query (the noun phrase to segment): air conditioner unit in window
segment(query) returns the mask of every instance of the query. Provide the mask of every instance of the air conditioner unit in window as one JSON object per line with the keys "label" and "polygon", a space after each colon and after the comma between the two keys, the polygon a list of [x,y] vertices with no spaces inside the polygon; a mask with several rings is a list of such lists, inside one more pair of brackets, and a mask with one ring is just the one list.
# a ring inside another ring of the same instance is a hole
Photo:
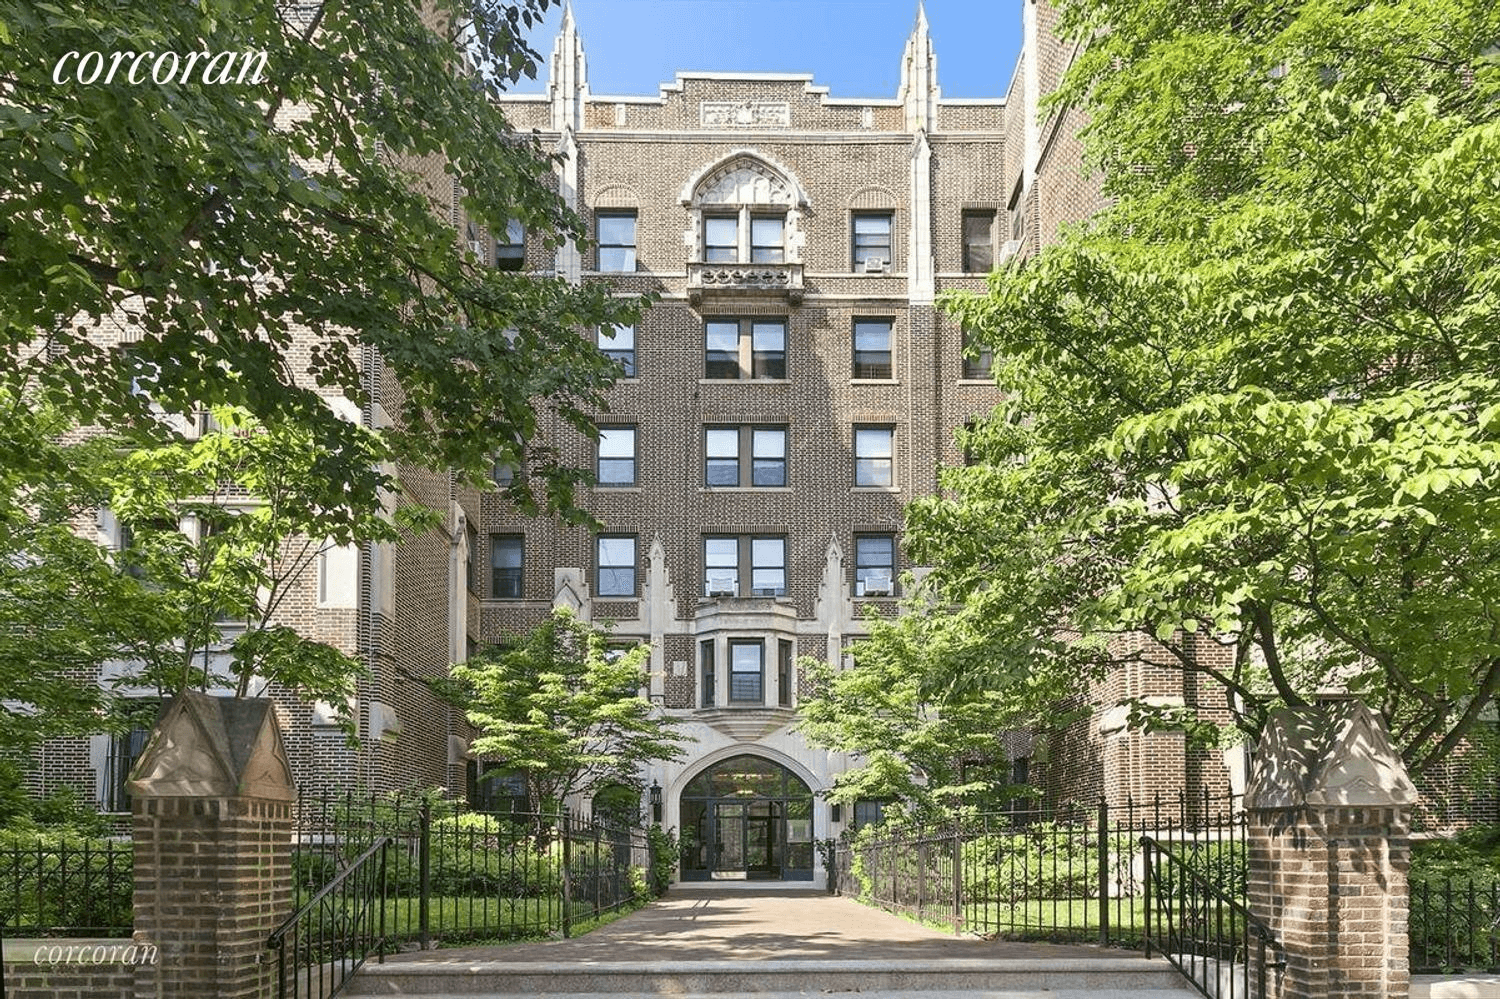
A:
{"label": "air conditioner unit in window", "polygon": [[1020,250],[1022,243],[1021,239],[1013,239],[1007,241],[1002,244],[999,252],[999,261],[1003,262],[1016,255]]}
{"label": "air conditioner unit in window", "polygon": [[874,257],[870,257],[863,260],[863,273],[885,273],[887,266],[887,262],[884,258]]}
{"label": "air conditioner unit in window", "polygon": [[708,596],[734,596],[736,591],[736,573],[732,571],[721,571],[711,570],[706,573],[706,587]]}
{"label": "air conditioner unit in window", "polygon": [[859,596],[889,596],[892,592],[892,580],[890,570],[868,570],[863,579],[858,581],[857,590]]}

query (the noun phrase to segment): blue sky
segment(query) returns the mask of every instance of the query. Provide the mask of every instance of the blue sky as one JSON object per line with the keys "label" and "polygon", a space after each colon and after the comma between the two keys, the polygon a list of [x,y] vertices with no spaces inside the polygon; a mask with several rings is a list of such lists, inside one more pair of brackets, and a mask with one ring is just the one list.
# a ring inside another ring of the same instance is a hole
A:
{"label": "blue sky", "polygon": [[[671,81],[679,70],[814,73],[816,85],[827,86],[835,97],[894,97],[899,83],[901,54],[915,22],[917,0],[572,0],[587,59],[590,88],[596,94],[656,94],[659,84]],[[945,98],[1003,97],[1020,49],[1022,0],[925,0],[937,57],[939,82]],[[561,1],[532,37],[533,48],[548,57],[562,16]],[[518,92],[540,92],[542,81],[524,81],[512,89]]]}

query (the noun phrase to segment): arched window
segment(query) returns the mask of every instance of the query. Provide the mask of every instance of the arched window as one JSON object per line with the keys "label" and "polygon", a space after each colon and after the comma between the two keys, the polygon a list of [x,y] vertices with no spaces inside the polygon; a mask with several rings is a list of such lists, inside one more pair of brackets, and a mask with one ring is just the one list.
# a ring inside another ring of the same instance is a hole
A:
{"label": "arched window", "polygon": [[799,184],[786,172],[754,153],[741,151],[700,172],[686,187],[681,201],[693,211],[692,260],[699,263],[765,265],[799,262],[800,254],[800,211],[807,203]]}

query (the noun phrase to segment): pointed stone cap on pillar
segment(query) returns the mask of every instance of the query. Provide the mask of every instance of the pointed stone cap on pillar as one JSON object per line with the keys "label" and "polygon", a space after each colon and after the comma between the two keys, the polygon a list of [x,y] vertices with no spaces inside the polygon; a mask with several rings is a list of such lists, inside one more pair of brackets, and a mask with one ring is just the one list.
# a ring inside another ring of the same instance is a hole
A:
{"label": "pointed stone cap on pillar", "polygon": [[268,800],[295,801],[295,788],[272,701],[265,698],[245,699],[213,696],[189,690],[171,699],[156,725],[127,785],[130,795],[151,798],[174,797],[244,797]]}
{"label": "pointed stone cap on pillar", "polygon": [[1391,741],[1382,718],[1358,700],[1348,700],[1317,707],[1283,708],[1273,711],[1262,734],[1246,789],[1245,806],[1251,809],[1292,809],[1304,806],[1389,807],[1411,805],[1417,801],[1417,791]]}

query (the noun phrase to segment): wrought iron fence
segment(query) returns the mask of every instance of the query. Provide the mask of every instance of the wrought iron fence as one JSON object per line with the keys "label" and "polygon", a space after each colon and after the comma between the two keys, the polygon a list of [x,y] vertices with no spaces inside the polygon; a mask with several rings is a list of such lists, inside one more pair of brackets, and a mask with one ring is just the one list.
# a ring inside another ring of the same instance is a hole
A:
{"label": "wrought iron fence", "polygon": [[40,837],[28,842],[10,840],[0,847],[0,922],[9,936],[56,936],[101,937],[128,936],[132,930],[133,872],[131,843],[118,841]]}
{"label": "wrought iron fence", "polygon": [[1465,877],[1413,877],[1410,884],[1409,941],[1411,971],[1417,973],[1448,973],[1466,971],[1500,972],[1500,877],[1489,871],[1476,871]]}
{"label": "wrought iron fence", "polygon": [[1195,852],[1182,857],[1149,835],[1140,839],[1143,861],[1144,939],[1147,958],[1155,951],[1166,957],[1200,993],[1212,999],[1266,999],[1272,972],[1285,966],[1285,958],[1269,927],[1250,912],[1242,898],[1234,897],[1211,853]]}
{"label": "wrought iron fence", "polygon": [[[287,963],[279,996],[322,998],[336,994],[348,974],[368,956],[405,948],[469,942],[572,935],[582,924],[646,900],[651,848],[646,830],[575,817],[568,813],[466,812],[455,801],[323,793],[299,798],[293,858],[297,914],[281,932]],[[355,873],[374,865],[377,854],[382,868],[378,877]],[[308,941],[307,945],[289,946],[292,939]],[[367,900],[363,893],[373,884],[374,895]],[[330,991],[316,988],[336,980]]]}
{"label": "wrought iron fence", "polygon": [[1143,835],[1170,846],[1182,856],[1196,857],[1233,898],[1244,901],[1246,855],[1244,815],[1238,797],[1182,794],[1113,806],[1102,800],[1088,804],[951,816],[935,823],[878,826],[835,848],[831,876],[838,891],[915,919],[985,936],[1082,942],[1135,947],[1144,945],[1145,921]]}
{"label": "wrought iron fence", "polygon": [[385,948],[385,881],[393,839],[383,835],[309,898],[268,938],[268,947],[276,952],[276,987],[278,996],[320,999],[338,994],[372,954],[383,959]]}

